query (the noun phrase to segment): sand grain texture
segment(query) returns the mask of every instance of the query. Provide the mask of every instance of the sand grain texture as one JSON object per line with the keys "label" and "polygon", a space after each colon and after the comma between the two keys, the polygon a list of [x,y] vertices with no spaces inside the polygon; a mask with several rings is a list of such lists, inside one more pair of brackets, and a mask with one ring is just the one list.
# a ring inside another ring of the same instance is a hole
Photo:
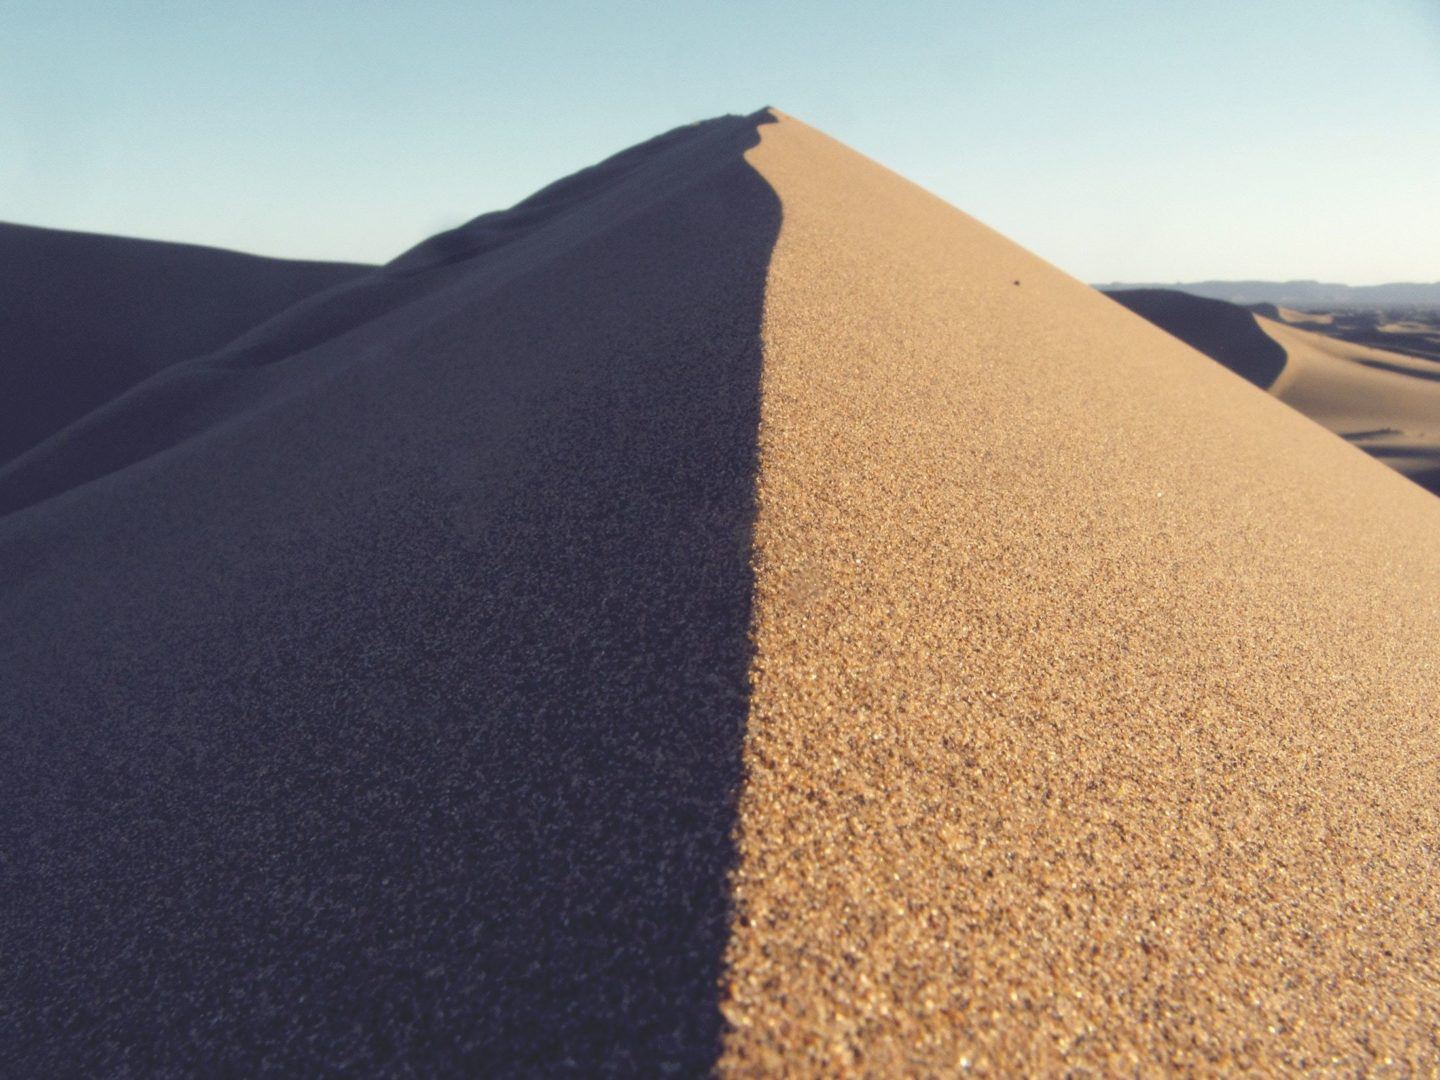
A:
{"label": "sand grain texture", "polygon": [[746,746],[723,1070],[733,1075],[1176,1070],[1433,1068],[1440,1059],[1440,882],[1436,859],[1440,503],[1254,389],[930,196],[803,125],[788,120],[766,130],[750,160],[779,193],[784,217],[766,291],[756,575],[756,656]]}
{"label": "sand grain texture", "polygon": [[1253,382],[1308,417],[1432,492],[1440,495],[1440,367],[1432,361],[1314,332],[1295,325],[1298,313],[1264,304],[1270,316],[1226,302],[1169,290],[1121,290],[1105,294],[1177,338]]}
{"label": "sand grain texture", "polygon": [[375,1074],[698,1074],[715,1060],[722,1021],[714,1002],[728,926],[727,891],[747,687],[761,302],[779,203],[742,157],[763,118],[729,117],[666,134],[423,246],[349,287],[301,306],[213,355],[167,368],[1,473],[0,596],[0,1070],[12,1075]]}
{"label": "sand grain texture", "polygon": [[1281,374],[1286,362],[1286,350],[1261,328],[1254,313],[1237,305],[1171,290],[1140,289],[1109,291],[1106,295],[1263,389],[1271,386]]}

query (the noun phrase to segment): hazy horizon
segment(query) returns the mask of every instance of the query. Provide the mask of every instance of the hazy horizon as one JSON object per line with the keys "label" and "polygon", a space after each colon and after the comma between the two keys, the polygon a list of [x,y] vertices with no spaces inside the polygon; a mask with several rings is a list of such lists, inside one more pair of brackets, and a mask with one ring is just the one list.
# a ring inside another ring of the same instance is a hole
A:
{"label": "hazy horizon", "polygon": [[[7,10],[7,33],[0,47],[0,93],[8,103],[0,129],[0,219],[25,224],[180,241],[284,257],[384,262],[433,232],[516,202],[547,183],[657,133],[700,118],[772,105],[822,128],[1087,282],[1316,281],[1361,285],[1439,280],[1440,218],[1432,209],[1440,93],[1440,14],[1418,0],[1390,0],[1374,5],[1275,3],[1260,10],[1232,1],[1193,11],[1114,1],[1079,7],[1050,2],[1002,13],[977,4],[916,3],[900,18],[876,4],[838,21],[819,3],[654,10],[626,4],[578,14],[559,5],[431,5],[418,12],[365,4],[323,12],[270,3],[206,12],[171,4],[136,5],[125,12],[75,1]],[[1361,63],[1383,55],[1384,79],[1365,77]]]}

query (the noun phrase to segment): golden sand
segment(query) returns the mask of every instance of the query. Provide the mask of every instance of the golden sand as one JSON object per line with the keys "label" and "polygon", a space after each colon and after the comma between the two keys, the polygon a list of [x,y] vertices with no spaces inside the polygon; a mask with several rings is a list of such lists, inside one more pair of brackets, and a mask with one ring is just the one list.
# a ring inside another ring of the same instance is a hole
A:
{"label": "golden sand", "polygon": [[663,135],[428,242],[355,282],[305,301],[211,355],[174,364],[0,469],[0,1064],[6,1074],[703,1075],[887,1075],[1429,1071],[1440,1062],[1440,599],[1440,502],[1263,392],[923,191],[792,119],[724,117]]}
{"label": "golden sand", "polygon": [[1419,478],[1440,472],[1440,368],[1430,361],[1335,338],[1257,316],[1259,327],[1286,350],[1286,365],[1269,391],[1307,416],[1364,449],[1401,473]]}
{"label": "golden sand", "polygon": [[732,1075],[1179,1070],[1415,1068],[1440,1061],[1439,672],[1440,502],[1280,404],[935,198],[795,120],[783,118],[747,156],[779,195],[784,213],[765,298],[754,663],[723,1013],[729,1025],[720,1069]]}

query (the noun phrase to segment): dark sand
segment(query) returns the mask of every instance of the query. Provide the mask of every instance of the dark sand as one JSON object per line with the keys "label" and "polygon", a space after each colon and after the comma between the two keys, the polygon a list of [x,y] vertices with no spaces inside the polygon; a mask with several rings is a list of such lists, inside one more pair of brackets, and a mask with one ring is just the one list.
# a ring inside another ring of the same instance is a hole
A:
{"label": "dark sand", "polygon": [[0,223],[0,466],[143,379],[176,362],[203,355],[304,298],[365,274],[369,266],[265,258],[198,246],[72,232]]}
{"label": "dark sand", "polygon": [[1237,305],[1169,290],[1141,289],[1109,291],[1106,295],[1260,387],[1267,388],[1278,378],[1286,363],[1286,351],[1262,330],[1251,312]]}
{"label": "dark sand", "polygon": [[[730,118],[683,130],[584,175],[517,213],[476,222],[473,251],[419,252],[343,298],[287,316],[239,350],[175,369],[117,401],[102,422],[132,444],[96,437],[94,419],[50,446],[87,481],[0,519],[0,797],[5,881],[0,896],[0,1041],[11,1075],[392,1071],[413,1074],[703,1070],[718,1054],[717,982],[728,931],[727,893],[750,655],[752,528],[763,284],[780,217],[776,196],[742,158],[760,121]],[[33,475],[57,476],[33,455]]]}
{"label": "dark sand", "polygon": [[795,121],[761,115],[681,129],[418,249],[379,272],[291,311],[211,357],[172,366],[0,474],[0,949],[0,1050],[11,1073],[375,1072],[885,1074],[1431,1069],[1440,1061],[1440,755],[1440,502],[1253,387],[926,193]]}

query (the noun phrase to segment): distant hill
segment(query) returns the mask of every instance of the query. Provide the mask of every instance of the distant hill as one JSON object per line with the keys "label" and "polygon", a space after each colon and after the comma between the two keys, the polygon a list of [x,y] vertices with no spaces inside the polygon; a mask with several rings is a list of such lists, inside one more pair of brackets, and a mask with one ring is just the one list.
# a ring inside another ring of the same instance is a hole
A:
{"label": "distant hill", "polygon": [[205,354],[304,298],[369,272],[361,265],[266,258],[208,247],[0,223],[0,463],[15,457],[143,379],[180,360]]}
{"label": "distant hill", "polygon": [[1355,286],[1306,280],[1279,282],[1255,281],[1210,281],[1183,283],[1132,283],[1114,282],[1096,285],[1099,289],[1108,293],[1125,290],[1158,289],[1177,290],[1198,296],[1240,304],[1266,303],[1299,308],[1355,305],[1440,306],[1440,283],[1394,283],[1369,286]]}

